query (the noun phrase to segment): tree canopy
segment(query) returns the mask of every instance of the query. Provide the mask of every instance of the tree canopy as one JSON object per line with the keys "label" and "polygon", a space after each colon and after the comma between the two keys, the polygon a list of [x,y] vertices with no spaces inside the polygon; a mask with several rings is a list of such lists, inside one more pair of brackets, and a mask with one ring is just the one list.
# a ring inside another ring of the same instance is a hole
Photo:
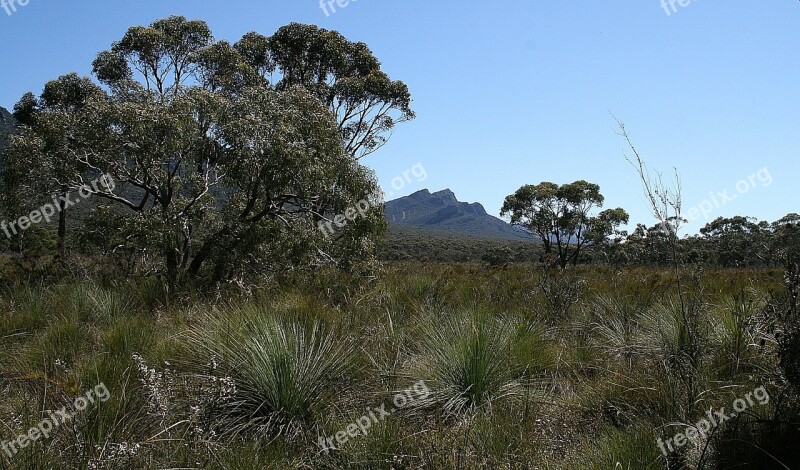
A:
{"label": "tree canopy", "polygon": [[506,197],[500,215],[509,217],[512,224],[519,226],[538,236],[544,246],[545,254],[552,253],[554,247],[558,265],[564,267],[570,263],[577,264],[582,249],[588,244],[602,244],[621,225],[628,222],[629,216],[622,208],[607,210],[596,216],[589,215],[592,210],[603,206],[604,200],[598,185],[581,180],[560,186],[551,182],[543,182],[537,185],[524,185],[513,194]]}
{"label": "tree canopy", "polygon": [[100,202],[95,215],[80,227],[80,238],[105,253],[130,262],[118,264],[164,274],[171,284],[204,275],[215,280],[235,279],[250,273],[332,263],[347,267],[372,255],[373,237],[384,225],[380,204],[371,204],[370,211],[329,238],[316,229],[318,222],[338,215],[366,196],[379,197],[375,175],[357,160],[381,147],[396,124],[414,118],[409,91],[403,82],[390,80],[365,44],[348,41],[338,33],[295,23],[279,29],[271,38],[250,32],[235,44],[215,40],[206,22],[171,17],[131,28],[109,50],[99,53],[92,66],[99,84],[71,73],[48,83],[39,97],[27,93],[14,109],[23,131],[11,141],[4,178],[6,186],[40,196],[76,190],[94,175],[111,175],[117,189],[98,188],[93,193]]}

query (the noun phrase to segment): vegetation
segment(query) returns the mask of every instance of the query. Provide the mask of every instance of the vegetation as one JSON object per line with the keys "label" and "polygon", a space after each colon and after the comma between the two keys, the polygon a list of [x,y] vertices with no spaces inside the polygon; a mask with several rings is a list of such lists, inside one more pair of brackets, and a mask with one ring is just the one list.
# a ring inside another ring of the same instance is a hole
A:
{"label": "vegetation", "polygon": [[[108,51],[101,52],[93,63],[95,75],[104,88],[71,73],[47,84],[39,99],[28,93],[15,107],[15,116],[22,126],[21,135],[13,137],[5,157],[4,184],[9,212],[21,214],[20,197],[29,205],[80,190],[89,179],[108,174],[119,189],[95,188],[86,192],[103,201],[91,221],[76,226],[80,239],[130,275],[157,271],[172,287],[200,279],[216,282],[236,280],[265,271],[333,262],[346,266],[371,257],[370,235],[381,231],[384,216],[374,203],[369,213],[347,225],[334,240],[317,230],[317,223],[344,212],[356,201],[379,190],[373,174],[357,160],[381,147],[395,124],[414,118],[406,85],[389,79],[364,44],[353,43],[333,32],[296,24],[286,26],[269,38],[251,32],[234,45],[214,40],[206,23],[172,16],[146,27],[133,27]],[[61,198],[58,253],[63,257],[68,214],[66,203]]]}
{"label": "vegetation", "polygon": [[607,241],[608,237],[617,233],[620,225],[628,223],[630,216],[621,208],[606,210],[593,217],[589,215],[590,211],[603,205],[604,197],[600,194],[598,185],[581,180],[570,184],[559,185],[548,182],[543,182],[537,185],[526,185],[507,197],[501,210],[501,215],[509,215],[512,224],[521,226],[540,238],[546,255],[551,255],[555,246],[558,265],[563,269],[568,263],[577,264],[580,258],[581,250],[588,244],[601,245]]}
{"label": "vegetation", "polygon": [[[723,462],[748,462],[760,468],[781,468],[773,458],[792,468],[798,464],[796,372],[779,336],[791,298],[780,270],[735,269],[697,273],[699,331],[703,341],[693,365],[677,360],[686,344],[669,269],[580,267],[572,274],[582,280],[576,301],[566,310],[554,308],[540,284],[563,282],[552,275],[546,282],[533,264],[512,264],[504,270],[487,270],[481,263],[436,264],[393,263],[373,282],[354,284],[336,272],[288,280],[283,285],[219,298],[187,297],[167,302],[161,289],[142,283],[103,285],[84,281],[6,289],[2,296],[0,374],[6,399],[0,406],[1,438],[8,441],[37,423],[46,413],[102,381],[110,388],[111,400],[77,416],[75,424],[58,428],[49,439],[23,450],[12,459],[0,454],[0,468],[176,468],[474,468],[479,467],[552,468],[668,468],[655,439],[670,437],[685,428],[674,423],[692,423],[764,384],[771,400],[724,424],[717,432],[674,453],[671,468],[724,468]],[[393,414],[335,451],[322,453],[317,437],[333,435],[419,380],[427,381],[430,397]],[[686,381],[686,368],[691,366],[693,383]]]}
{"label": "vegetation", "polygon": [[397,224],[390,224],[389,229],[378,245],[378,258],[385,261],[403,261],[418,260],[471,262],[484,261],[492,265],[501,266],[510,262],[537,261],[541,256],[541,247],[530,242],[492,239],[456,235],[451,232],[440,231],[416,227],[409,227]]}
{"label": "vegetation", "polygon": [[[40,95],[26,94],[14,109],[19,127],[5,152],[0,198],[7,221],[52,202],[58,205],[58,227],[34,226],[1,240],[0,286],[0,469],[80,468],[363,469],[450,468],[647,469],[796,468],[800,463],[800,251],[800,216],[792,213],[771,224],[746,217],[718,218],[695,236],[681,238],[680,181],[671,189],[649,171],[621,125],[657,225],[621,231],[629,216],[622,207],[593,214],[605,202],[596,183],[525,185],[506,199],[502,212],[542,242],[490,241],[398,227],[381,239],[386,224],[375,176],[359,160],[382,147],[396,124],[414,118],[406,85],[389,79],[367,47],[313,26],[290,24],[269,37],[250,32],[234,44],[215,40],[205,22],[173,17],[131,29],[93,62],[97,82],[70,73],[48,83]],[[58,410],[75,414],[38,438],[22,439]],[[694,425],[713,411],[733,408],[738,412],[699,433]],[[77,398],[102,383],[110,399],[77,406]],[[88,191],[94,200],[73,209],[66,199],[73,191]],[[319,230],[319,222],[348,220],[333,237]],[[737,404],[757,389],[769,395],[740,410]],[[352,218],[354,203],[370,198],[369,215]],[[99,175],[111,175],[115,187],[84,186]],[[422,384],[427,393],[408,403],[406,391]],[[482,220],[486,220],[482,206],[466,204]],[[448,190],[438,196],[456,201]]]}

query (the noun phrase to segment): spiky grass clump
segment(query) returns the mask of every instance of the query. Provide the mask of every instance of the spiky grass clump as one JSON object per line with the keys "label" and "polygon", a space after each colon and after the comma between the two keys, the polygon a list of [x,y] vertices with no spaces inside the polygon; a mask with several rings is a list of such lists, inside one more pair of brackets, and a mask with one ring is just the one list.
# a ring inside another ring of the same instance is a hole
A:
{"label": "spiky grass clump", "polygon": [[324,331],[318,322],[309,327],[296,322],[279,320],[260,309],[250,309],[233,316],[225,314],[206,319],[202,326],[192,329],[188,335],[189,343],[204,357],[198,365],[219,361],[222,372],[232,379],[235,387],[228,402],[223,407],[223,432],[233,435],[264,430],[273,434],[301,434],[318,418],[320,413],[337,392],[337,386],[355,366],[355,350],[352,341],[333,332]]}
{"label": "spiky grass clump", "polygon": [[[537,334],[535,329],[517,329],[511,321],[491,318],[482,313],[463,315],[445,315],[438,318],[430,317],[422,321],[420,329],[421,339],[418,349],[418,356],[414,361],[410,372],[412,376],[423,379],[432,391],[427,398],[416,403],[418,407],[436,406],[447,416],[460,416],[492,405],[496,400],[519,395],[523,388],[521,381],[536,358],[531,358],[520,349],[514,347],[517,342],[525,344],[528,335]],[[528,351],[541,351],[537,347]]]}
{"label": "spiky grass clump", "polygon": [[624,359],[628,364],[632,364],[637,356],[641,355],[642,348],[636,339],[641,318],[641,313],[634,302],[630,298],[619,297],[607,294],[602,294],[594,297],[589,306],[591,317],[591,331],[600,349],[604,351],[607,357]]}

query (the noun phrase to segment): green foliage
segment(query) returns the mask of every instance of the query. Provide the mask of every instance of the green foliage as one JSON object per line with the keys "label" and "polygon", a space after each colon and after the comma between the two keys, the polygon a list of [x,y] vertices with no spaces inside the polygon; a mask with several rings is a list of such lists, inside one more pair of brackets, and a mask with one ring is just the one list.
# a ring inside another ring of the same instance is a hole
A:
{"label": "green foliage", "polygon": [[550,254],[555,246],[558,265],[563,268],[569,263],[578,264],[582,248],[590,243],[601,244],[605,242],[606,238],[616,232],[617,227],[628,222],[628,214],[621,208],[603,211],[597,216],[590,216],[590,211],[597,207],[602,207],[604,200],[597,185],[581,180],[569,184],[559,185],[548,182],[543,182],[537,185],[526,185],[507,197],[501,210],[501,215],[510,217],[511,223],[525,228],[540,238],[543,244],[546,254]]}
{"label": "green foliage", "polygon": [[355,348],[349,341],[333,332],[326,332],[318,322],[309,327],[293,321],[280,321],[262,309],[252,309],[236,314],[218,314],[192,329],[186,338],[197,352],[198,366],[219,361],[222,367],[221,372],[232,379],[235,391],[224,418],[225,432],[230,434],[249,433],[264,429],[271,433],[301,433],[320,418],[326,404],[337,392],[336,386],[355,366]]}
{"label": "green foliage", "polygon": [[759,315],[765,310],[766,306],[765,296],[760,292],[751,290],[745,290],[735,293],[723,303],[719,318],[716,322],[714,334],[716,343],[714,349],[716,365],[721,371],[728,372],[733,379],[737,374],[752,373],[759,365],[757,361],[755,345],[766,339],[763,331],[759,331],[757,320]]}
{"label": "green foliage", "polygon": [[426,229],[420,229],[390,223],[389,229],[378,245],[378,258],[385,261],[402,261],[419,260],[464,262],[487,261],[499,252],[511,255],[509,262],[524,262],[537,261],[541,255],[541,247],[537,244],[521,241],[494,240],[455,235],[451,233]]}
{"label": "green foliage", "polygon": [[[72,73],[48,83],[39,97],[27,93],[15,109],[24,129],[11,143],[3,172],[5,205],[23,210],[41,201],[82,188],[102,204],[92,208],[97,213],[76,225],[81,248],[91,247],[120,267],[118,275],[158,272],[171,288],[191,281],[244,283],[269,273],[329,264],[356,271],[368,265],[374,251],[374,239],[385,226],[375,176],[357,160],[381,147],[396,124],[413,118],[408,90],[402,82],[390,80],[365,44],[350,42],[337,33],[295,23],[280,29],[270,39],[251,32],[234,45],[215,41],[206,23],[173,16],[144,27],[132,27],[108,50],[99,54],[93,64],[94,74],[108,91]],[[332,237],[327,237],[317,225],[346,211],[365,198],[370,208]],[[58,256],[66,256],[67,211],[59,211]],[[86,188],[83,184],[100,175],[109,175],[115,184],[110,188]]]}
{"label": "green foliage", "polygon": [[502,266],[512,261],[513,259],[513,254],[510,248],[506,247],[495,247],[488,252],[482,257],[483,261],[487,262],[491,266]]}
{"label": "green foliage", "polygon": [[[416,116],[410,107],[411,97],[407,87],[403,82],[391,80],[386,73],[380,70],[380,63],[365,44],[348,41],[338,32],[325,30],[312,25],[293,23],[279,29],[268,41],[270,58],[268,64],[279,71],[278,81],[272,84],[278,89],[284,89],[299,85],[309,90],[328,106],[337,119],[337,126],[341,131],[346,152],[358,160],[374,152],[386,143],[388,134],[397,124],[411,120]],[[258,54],[249,54],[250,59],[260,63],[266,58],[257,47]],[[256,40],[255,35],[245,36],[249,44]],[[247,47],[240,43],[237,47],[242,50]]]}
{"label": "green foliage", "polygon": [[[421,377],[431,389],[431,396],[415,405],[422,407],[436,406],[446,416],[460,416],[493,406],[496,401],[518,395],[522,388],[520,380],[531,367],[537,365],[542,360],[535,355],[543,351],[533,346],[537,343],[532,337],[536,331],[518,330],[509,320],[493,319],[480,312],[463,315],[445,314],[428,316],[420,326],[421,339],[414,367],[408,372],[411,377]],[[528,348],[518,345],[519,342],[533,347]]]}
{"label": "green foliage", "polygon": [[743,266],[763,258],[763,251],[765,236],[762,231],[766,229],[766,224],[756,224],[753,218],[737,216],[730,218],[719,217],[700,229],[700,233],[706,237],[711,243],[709,248],[716,254],[719,263],[724,267]]}
{"label": "green foliage", "polygon": [[664,459],[657,447],[653,445],[654,437],[645,426],[626,431],[622,431],[611,428],[606,430],[598,436],[588,456],[588,463],[583,466],[578,466],[574,468],[589,470],[659,470],[665,468]]}

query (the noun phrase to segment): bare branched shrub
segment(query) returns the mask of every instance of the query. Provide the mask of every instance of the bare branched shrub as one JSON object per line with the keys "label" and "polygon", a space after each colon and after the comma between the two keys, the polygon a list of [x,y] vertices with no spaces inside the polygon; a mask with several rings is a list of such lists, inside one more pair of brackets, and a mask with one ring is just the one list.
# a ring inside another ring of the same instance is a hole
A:
{"label": "bare branched shrub", "polygon": [[582,279],[572,270],[565,268],[563,269],[544,266],[542,272],[539,282],[533,293],[540,293],[546,301],[550,309],[551,314],[558,318],[565,318],[571,308],[579,301],[582,290],[586,283],[586,281]]}

